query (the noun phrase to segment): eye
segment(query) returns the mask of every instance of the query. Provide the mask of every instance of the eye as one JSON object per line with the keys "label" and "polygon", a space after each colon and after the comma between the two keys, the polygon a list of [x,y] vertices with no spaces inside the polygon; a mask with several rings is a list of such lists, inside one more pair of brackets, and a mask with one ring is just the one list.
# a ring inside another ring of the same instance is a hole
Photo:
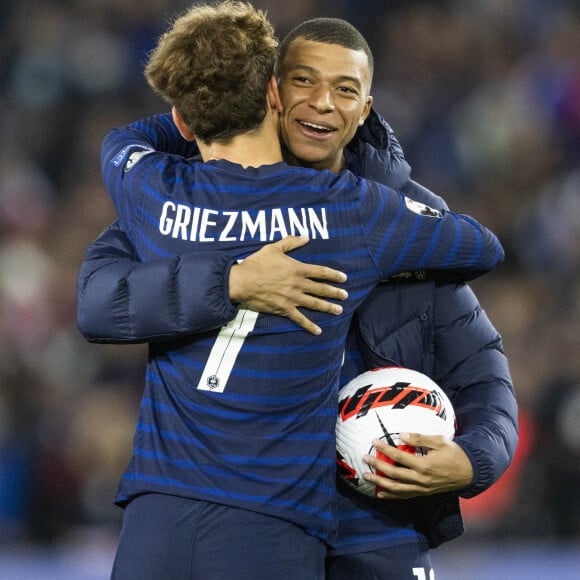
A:
{"label": "eye", "polygon": [[344,86],[339,86],[338,89],[339,91],[348,94],[357,95],[359,94],[358,90],[357,90],[352,87],[342,85]]}
{"label": "eye", "polygon": [[305,76],[294,76],[292,80],[297,83],[299,84],[308,85],[312,84],[312,80]]}

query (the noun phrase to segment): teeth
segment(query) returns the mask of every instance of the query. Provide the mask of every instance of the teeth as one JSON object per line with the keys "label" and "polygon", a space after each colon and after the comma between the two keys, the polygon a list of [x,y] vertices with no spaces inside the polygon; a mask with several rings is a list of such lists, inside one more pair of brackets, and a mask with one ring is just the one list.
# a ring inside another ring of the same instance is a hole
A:
{"label": "teeth", "polygon": [[310,127],[317,130],[326,131],[331,131],[331,129],[325,126],[319,125],[313,123],[301,121],[301,124],[305,126]]}

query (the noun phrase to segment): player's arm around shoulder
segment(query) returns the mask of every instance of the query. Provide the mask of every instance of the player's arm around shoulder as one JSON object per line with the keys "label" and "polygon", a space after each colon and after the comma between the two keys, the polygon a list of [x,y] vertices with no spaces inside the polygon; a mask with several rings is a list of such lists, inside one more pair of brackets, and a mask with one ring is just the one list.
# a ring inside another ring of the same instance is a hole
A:
{"label": "player's arm around shoulder", "polygon": [[139,260],[128,237],[117,222],[104,231],[87,249],[77,277],[77,326],[87,341],[99,343],[128,343],[149,342],[190,335],[218,328],[232,321],[240,307],[285,316],[309,332],[317,334],[321,331],[302,309],[339,314],[343,309],[332,300],[345,300],[348,294],[338,285],[345,280],[345,274],[327,267],[298,262],[285,254],[306,243],[306,239],[288,238],[266,246],[250,256],[240,265],[234,263],[227,253],[218,251],[183,255],[144,262]]}
{"label": "player's arm around shoulder", "polygon": [[228,323],[236,314],[238,308],[226,298],[227,281],[232,261],[225,252],[212,252],[189,254],[143,262],[139,261],[125,232],[115,223],[104,231],[87,249],[77,277],[77,327],[88,341],[102,343],[128,343],[149,342],[187,335],[216,328]]}
{"label": "player's arm around shoulder", "polygon": [[107,161],[115,161],[115,166],[122,166],[126,171],[127,167],[121,164],[124,158],[124,153],[132,147],[137,151],[155,151],[187,158],[199,155],[199,150],[195,141],[188,141],[181,134],[173,121],[171,114],[166,113],[148,117],[111,130],[104,138],[102,148],[102,156],[103,164]]}
{"label": "player's arm around shoulder", "polygon": [[[419,269],[441,269],[452,270],[463,280],[470,280],[495,268],[504,258],[504,249],[494,233],[469,216],[448,211],[435,209],[421,202],[413,200],[402,193],[371,181],[361,180],[361,212],[364,233],[379,269],[386,276],[399,271]],[[383,251],[388,245],[389,251],[388,255]]]}

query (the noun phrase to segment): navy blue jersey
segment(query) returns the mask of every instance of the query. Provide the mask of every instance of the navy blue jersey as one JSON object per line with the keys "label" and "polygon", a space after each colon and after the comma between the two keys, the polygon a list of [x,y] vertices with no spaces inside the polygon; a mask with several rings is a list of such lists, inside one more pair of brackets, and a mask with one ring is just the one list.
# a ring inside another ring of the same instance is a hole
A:
{"label": "navy blue jersey", "polygon": [[120,221],[142,261],[180,254],[221,250],[240,260],[265,244],[288,235],[307,234],[311,243],[292,254],[299,259],[340,269],[349,275],[344,287],[350,294],[341,317],[315,312],[311,317],[324,330],[321,336],[312,336],[285,318],[241,310],[232,322],[216,332],[151,346],[145,388],[138,417],[132,460],[121,482],[117,500],[121,504],[142,493],[158,492],[222,503],[286,519],[327,541],[335,533],[335,454],[334,431],[337,407],[337,389],[346,335],[353,312],[380,279],[402,269],[439,268],[458,270],[466,280],[489,270],[503,258],[503,249],[493,234],[468,217],[433,210],[381,185],[360,179],[349,172],[338,174],[293,167],[283,163],[248,169],[226,161],[194,162],[168,152],[181,152],[183,143],[169,116],[163,114],[110,132],[103,145],[102,168],[106,185],[119,214]]}

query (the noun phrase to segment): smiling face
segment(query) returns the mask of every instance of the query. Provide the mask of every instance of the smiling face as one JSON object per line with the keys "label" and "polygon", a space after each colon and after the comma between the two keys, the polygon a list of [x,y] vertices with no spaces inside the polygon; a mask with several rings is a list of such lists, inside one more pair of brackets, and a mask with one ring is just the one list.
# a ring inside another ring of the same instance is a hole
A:
{"label": "smiling face", "polygon": [[290,151],[288,162],[318,169],[329,169],[335,172],[342,170],[344,164],[343,149],[369,114],[373,98],[369,96],[370,84],[370,75],[368,59],[364,51],[352,50],[339,45],[316,42],[299,37],[290,44],[279,74],[279,88],[283,109],[281,119],[281,138]]}

